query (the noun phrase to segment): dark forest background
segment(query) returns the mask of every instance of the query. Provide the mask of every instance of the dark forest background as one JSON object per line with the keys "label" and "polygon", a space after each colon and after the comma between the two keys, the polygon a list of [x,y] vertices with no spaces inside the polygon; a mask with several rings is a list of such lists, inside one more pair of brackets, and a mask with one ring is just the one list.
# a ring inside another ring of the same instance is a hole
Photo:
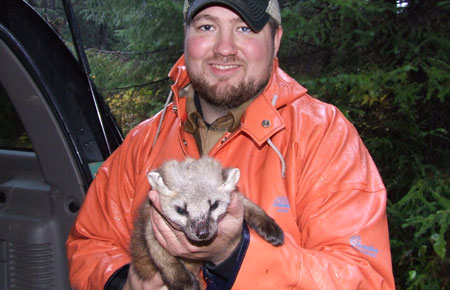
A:
{"label": "dark forest background", "polygon": [[[320,99],[336,105],[357,128],[380,170],[388,190],[388,213],[395,279],[398,289],[450,289],[449,233],[450,213],[450,136],[450,1],[413,0],[409,1],[391,0],[285,0],[281,2],[284,36],[279,54],[280,66],[308,89],[310,94]],[[136,124],[161,109],[170,85],[166,74],[183,51],[183,35],[182,0],[72,0],[92,71],[91,77],[111,108],[124,132],[128,132]],[[61,1],[57,0],[28,0],[65,40],[68,46],[73,47]]]}

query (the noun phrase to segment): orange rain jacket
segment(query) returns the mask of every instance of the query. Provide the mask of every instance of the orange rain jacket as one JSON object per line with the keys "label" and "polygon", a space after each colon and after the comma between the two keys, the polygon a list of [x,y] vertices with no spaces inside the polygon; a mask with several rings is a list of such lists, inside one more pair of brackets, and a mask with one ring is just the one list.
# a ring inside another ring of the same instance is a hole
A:
{"label": "orange rain jacket", "polygon": [[[336,108],[311,97],[304,88],[279,68],[275,59],[272,76],[266,88],[250,105],[242,117],[240,128],[235,132],[225,134],[209,153],[228,167],[238,167],[242,174],[237,188],[244,194],[259,205],[280,224],[285,233],[285,245],[275,248],[250,230],[250,244],[232,289],[394,289],[386,211],[386,191],[375,165],[355,129]],[[130,262],[128,250],[133,219],[140,203],[146,198],[150,187],[146,177],[147,173],[169,159],[182,159],[186,156],[199,157],[194,137],[183,130],[183,125],[186,120],[185,98],[179,98],[179,90],[190,83],[182,56],[169,74],[173,81],[174,102],[168,106],[157,142],[153,145],[161,113],[142,123],[130,132],[124,142],[101,167],[87,195],[67,242],[71,281],[73,289],[102,289],[111,275],[122,266]]]}

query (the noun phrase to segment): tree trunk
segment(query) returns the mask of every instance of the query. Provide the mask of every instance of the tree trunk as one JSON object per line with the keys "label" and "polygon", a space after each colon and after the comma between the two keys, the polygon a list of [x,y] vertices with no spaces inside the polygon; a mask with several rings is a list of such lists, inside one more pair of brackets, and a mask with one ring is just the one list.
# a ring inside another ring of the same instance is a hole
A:
{"label": "tree trunk", "polygon": [[106,25],[104,24],[100,24],[99,33],[99,39],[98,48],[101,49],[105,50],[108,49],[108,43],[107,39],[108,33],[108,29]]}

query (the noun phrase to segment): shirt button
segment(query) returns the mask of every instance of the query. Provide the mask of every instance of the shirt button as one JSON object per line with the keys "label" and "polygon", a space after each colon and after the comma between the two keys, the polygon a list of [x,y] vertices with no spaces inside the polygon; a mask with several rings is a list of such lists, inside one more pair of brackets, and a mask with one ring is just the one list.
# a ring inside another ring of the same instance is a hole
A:
{"label": "shirt button", "polygon": [[263,120],[262,123],[261,123],[264,128],[268,128],[271,124],[269,120]]}

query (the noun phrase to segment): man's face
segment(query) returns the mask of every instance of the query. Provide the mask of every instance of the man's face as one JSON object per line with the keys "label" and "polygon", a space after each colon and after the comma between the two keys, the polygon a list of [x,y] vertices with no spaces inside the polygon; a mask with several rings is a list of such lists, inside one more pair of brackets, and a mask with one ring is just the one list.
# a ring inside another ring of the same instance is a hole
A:
{"label": "man's face", "polygon": [[233,10],[220,6],[211,6],[199,12],[186,28],[185,41],[185,55],[187,71],[194,88],[204,100],[213,105],[223,108],[233,108],[238,106],[253,97],[265,87],[270,78],[273,60],[277,53],[282,33],[281,27],[272,39],[270,26],[266,25],[260,32],[253,32],[241,18]]}

